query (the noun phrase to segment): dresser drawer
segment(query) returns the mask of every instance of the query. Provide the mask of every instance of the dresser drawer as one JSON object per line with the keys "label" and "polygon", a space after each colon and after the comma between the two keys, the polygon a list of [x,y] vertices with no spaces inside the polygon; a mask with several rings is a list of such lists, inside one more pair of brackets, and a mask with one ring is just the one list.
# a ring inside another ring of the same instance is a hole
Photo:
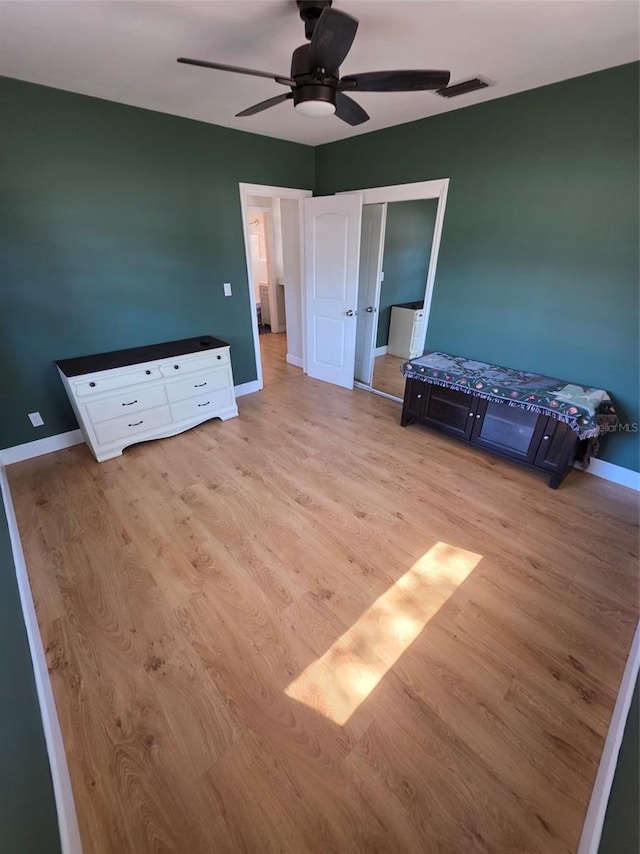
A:
{"label": "dresser drawer", "polygon": [[192,375],[188,379],[177,382],[167,383],[167,395],[170,402],[178,401],[197,396],[201,396],[220,389],[227,389],[229,386],[229,375],[226,367],[219,370],[212,370],[206,373]]}
{"label": "dresser drawer", "polygon": [[90,420],[93,424],[148,409],[154,408],[167,403],[167,397],[163,386],[156,386],[148,389],[142,388],[134,389],[106,399],[86,404]]}
{"label": "dresser drawer", "polygon": [[203,395],[185,400],[172,404],[171,409],[175,421],[182,421],[210,413],[214,415],[232,406],[235,406],[235,399],[232,387],[223,389],[215,390]]}
{"label": "dresser drawer", "polygon": [[154,380],[162,379],[162,374],[157,366],[145,369],[138,369],[131,371],[124,371],[120,369],[95,375],[95,380],[86,380],[76,383],[70,383],[78,397],[88,396],[144,383]]}
{"label": "dresser drawer", "polygon": [[171,409],[167,406],[163,406],[116,419],[92,426],[100,444],[107,444],[129,436],[133,438],[147,431],[172,422]]}
{"label": "dresser drawer", "polygon": [[226,365],[230,364],[230,360],[229,349],[217,351],[212,351],[205,356],[176,358],[175,360],[163,362],[159,365],[161,373],[165,377],[172,377],[187,373],[198,372],[202,372],[217,365]]}

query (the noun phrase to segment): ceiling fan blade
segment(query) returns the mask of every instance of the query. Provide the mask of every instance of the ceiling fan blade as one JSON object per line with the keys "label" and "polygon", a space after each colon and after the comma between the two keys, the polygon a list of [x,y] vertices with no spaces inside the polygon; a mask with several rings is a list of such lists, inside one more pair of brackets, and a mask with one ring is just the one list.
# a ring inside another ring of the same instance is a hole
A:
{"label": "ceiling fan blade", "polygon": [[355,101],[343,93],[338,91],[336,94],[336,116],[351,126],[355,126],[363,123],[371,119],[364,109]]}
{"label": "ceiling fan blade", "polygon": [[316,23],[310,43],[309,62],[309,69],[312,73],[318,68],[323,68],[328,76],[335,75],[348,53],[354,40],[358,27],[358,20],[347,14],[327,6],[322,12]]}
{"label": "ceiling fan blade", "polygon": [[434,90],[447,87],[450,77],[450,72],[442,70],[397,70],[395,71],[379,71],[345,76],[340,80],[339,88],[349,91],[394,92]]}
{"label": "ceiling fan blade", "polygon": [[291,92],[279,95],[263,101],[248,108],[236,114],[236,117],[242,117],[251,116],[285,101],[292,98],[294,95]]}
{"label": "ceiling fan blade", "polygon": [[180,57],[177,62],[190,65],[207,68],[242,74],[270,79],[287,86],[296,86],[295,81],[291,78],[283,75],[279,75],[252,69],[195,59],[190,58]]}

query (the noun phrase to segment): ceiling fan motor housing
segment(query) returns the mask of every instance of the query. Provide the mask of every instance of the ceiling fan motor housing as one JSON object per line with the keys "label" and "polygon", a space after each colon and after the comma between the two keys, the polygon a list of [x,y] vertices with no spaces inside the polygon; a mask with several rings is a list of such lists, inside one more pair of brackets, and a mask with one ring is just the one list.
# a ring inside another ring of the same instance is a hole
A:
{"label": "ceiling fan motor housing", "polygon": [[336,101],[336,90],[339,78],[320,76],[316,78],[310,71],[309,62],[310,44],[303,44],[293,52],[291,66],[291,77],[296,80],[297,85],[293,90],[293,96],[294,106],[309,101],[319,101],[331,104],[335,107]]}
{"label": "ceiling fan motor housing", "polygon": [[336,89],[326,84],[311,83],[300,85],[293,90],[293,101],[295,106],[308,101],[322,102],[336,106]]}

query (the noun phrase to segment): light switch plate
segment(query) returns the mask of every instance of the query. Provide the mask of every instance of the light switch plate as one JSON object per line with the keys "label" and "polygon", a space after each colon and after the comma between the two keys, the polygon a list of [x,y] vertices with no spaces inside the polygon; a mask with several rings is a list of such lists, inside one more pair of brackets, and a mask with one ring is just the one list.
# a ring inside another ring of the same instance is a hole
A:
{"label": "light switch plate", "polygon": [[28,416],[31,422],[33,427],[43,426],[44,422],[39,412],[35,412],[33,413],[29,413]]}
{"label": "light switch plate", "polygon": [[224,294],[225,296],[230,297],[232,294],[231,283],[227,282],[223,284]]}

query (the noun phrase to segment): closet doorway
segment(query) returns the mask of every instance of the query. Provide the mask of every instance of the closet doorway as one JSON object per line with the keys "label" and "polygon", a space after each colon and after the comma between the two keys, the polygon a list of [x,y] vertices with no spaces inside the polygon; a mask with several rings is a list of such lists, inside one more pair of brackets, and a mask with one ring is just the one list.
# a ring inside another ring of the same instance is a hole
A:
{"label": "closet doorway", "polygon": [[396,399],[402,399],[403,381],[392,382],[400,376],[400,363],[424,352],[425,343],[447,197],[449,180],[445,179],[352,191],[305,200],[305,368],[310,376],[348,388],[356,386]]}

